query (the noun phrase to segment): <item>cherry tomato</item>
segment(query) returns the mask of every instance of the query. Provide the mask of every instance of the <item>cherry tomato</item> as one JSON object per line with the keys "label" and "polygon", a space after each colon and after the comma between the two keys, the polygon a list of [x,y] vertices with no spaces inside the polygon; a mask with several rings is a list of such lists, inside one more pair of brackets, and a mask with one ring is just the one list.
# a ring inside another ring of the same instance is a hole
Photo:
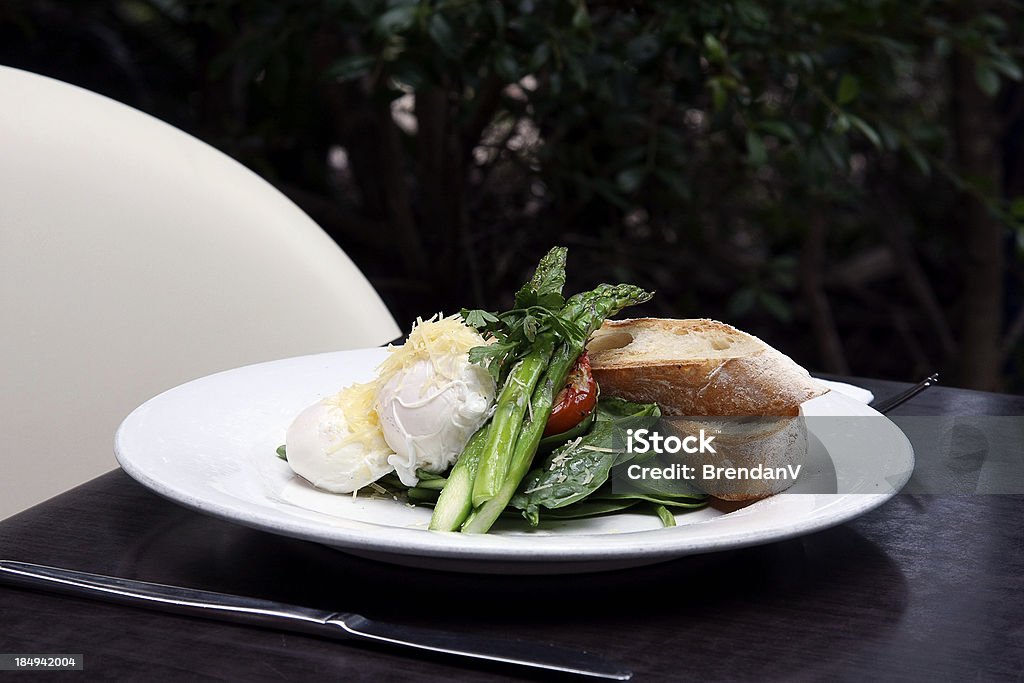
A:
{"label": "cherry tomato", "polygon": [[589,358],[585,352],[579,358],[568,376],[566,385],[555,398],[552,412],[545,427],[544,436],[563,433],[574,427],[595,408],[598,397],[598,387],[592,373]]}

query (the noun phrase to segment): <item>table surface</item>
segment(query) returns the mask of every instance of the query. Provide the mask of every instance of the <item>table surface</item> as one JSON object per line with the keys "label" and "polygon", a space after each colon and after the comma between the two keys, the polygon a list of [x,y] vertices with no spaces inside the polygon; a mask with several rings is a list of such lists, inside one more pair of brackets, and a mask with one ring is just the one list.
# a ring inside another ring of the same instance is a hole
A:
{"label": "table surface", "polygon": [[[1024,495],[899,495],[871,513],[834,528],[792,540],[728,552],[691,557],[642,568],[574,576],[524,577],[455,574],[404,568],[361,559],[308,542],[281,537],[200,515],[152,494],[116,470],[0,523],[0,557],[347,611],[403,624],[438,627],[457,632],[536,640],[600,652],[634,670],[636,680],[1023,680],[1024,672]],[[14,588],[0,587],[0,653],[82,653],[89,678],[277,681],[319,678],[342,680],[496,681],[545,678],[526,670],[472,663],[168,614]],[[1024,398],[938,387],[893,412],[910,415],[1024,415]],[[852,379],[882,397],[908,386],[899,383]]]}

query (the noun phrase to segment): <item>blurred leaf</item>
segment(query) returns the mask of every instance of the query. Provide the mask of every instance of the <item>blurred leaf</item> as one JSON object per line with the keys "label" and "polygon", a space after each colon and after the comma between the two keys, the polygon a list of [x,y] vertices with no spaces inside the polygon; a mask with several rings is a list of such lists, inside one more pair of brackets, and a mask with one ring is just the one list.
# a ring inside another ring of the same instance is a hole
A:
{"label": "blurred leaf", "polygon": [[326,8],[328,12],[340,12],[349,7],[353,8],[358,16],[362,18],[368,18],[373,11],[376,4],[375,0],[331,0]]}
{"label": "blurred leaf", "polygon": [[990,67],[989,63],[984,61],[979,61],[975,67],[975,79],[978,86],[983,92],[991,97],[996,95],[1000,88],[1000,82],[998,74],[994,69]]}
{"label": "blurred leaf", "polygon": [[582,90],[587,89],[589,82],[584,64],[581,59],[571,58],[566,61],[570,76],[575,84]]}
{"label": "blurred leaf", "polygon": [[728,93],[724,84],[720,78],[712,78],[707,80],[707,86],[712,90],[712,98],[715,111],[718,112],[724,109],[728,100]]}
{"label": "blurred leaf", "polygon": [[403,55],[396,61],[390,65],[390,75],[396,81],[414,90],[419,90],[431,84],[432,79],[425,65],[420,60]]}
{"label": "blurred leaf", "polygon": [[415,4],[410,4],[393,7],[379,16],[375,23],[375,27],[378,32],[384,35],[396,34],[406,30],[412,26],[416,19],[417,7]]}
{"label": "blurred leaf", "polygon": [[782,322],[789,322],[792,317],[792,312],[789,306],[781,297],[774,293],[769,291],[762,290],[758,292],[758,300],[761,306],[777,319]]}
{"label": "blurred leaf", "polygon": [[759,121],[756,125],[757,130],[765,134],[772,135],[782,140],[793,142],[796,140],[796,134],[792,127],[788,123],[777,120],[766,120],[764,121]]}
{"label": "blurred leaf", "polygon": [[327,78],[336,82],[344,82],[358,78],[369,72],[376,62],[376,58],[371,55],[353,55],[335,61],[324,73]]}
{"label": "blurred leaf", "polygon": [[841,105],[847,104],[856,99],[860,91],[860,85],[858,79],[854,76],[850,74],[846,74],[840,80],[837,92],[837,103]]}
{"label": "blurred leaf", "polygon": [[1007,31],[1008,28],[1006,23],[1000,16],[990,13],[983,13],[977,16],[976,21],[983,26],[987,28],[1001,33]]}
{"label": "blurred leaf", "polygon": [[667,188],[679,199],[683,201],[689,201],[692,196],[691,189],[686,179],[682,174],[667,168],[659,168],[655,170],[655,176],[666,185]]}
{"label": "blurred leaf", "polygon": [[428,32],[431,38],[445,56],[452,59],[457,59],[461,53],[461,43],[456,37],[450,26],[443,16],[439,13],[433,13],[428,22]]}
{"label": "blurred leaf", "polygon": [[882,142],[877,131],[861,118],[851,114],[847,114],[848,118],[851,124],[856,128],[878,149],[882,149]]}
{"label": "blurred leaf", "polygon": [[845,155],[841,154],[837,146],[836,141],[832,136],[826,135],[822,135],[818,137],[818,142],[822,151],[826,157],[837,169],[846,170],[847,166],[847,161]]}
{"label": "blurred leaf", "polygon": [[530,71],[535,71],[543,67],[549,61],[551,54],[549,43],[543,42],[536,47],[531,54],[528,67]]}
{"label": "blurred leaf", "polygon": [[494,66],[495,72],[503,81],[511,83],[519,80],[519,69],[515,60],[509,51],[501,51],[494,56]]}
{"label": "blurred leaf", "polygon": [[746,139],[748,162],[755,167],[763,166],[767,160],[767,152],[763,141],[757,133],[749,129],[746,134]]}
{"label": "blurred leaf", "polygon": [[748,287],[737,291],[730,299],[728,306],[729,313],[733,316],[740,317],[751,311],[755,303],[757,296],[756,290]]}
{"label": "blurred leaf", "polygon": [[633,207],[622,196],[615,185],[609,182],[602,180],[595,180],[592,185],[593,192],[612,205],[618,208],[624,212],[630,211]]}
{"label": "blurred leaf", "polygon": [[1008,58],[1004,57],[995,57],[989,60],[989,63],[993,69],[1001,73],[1008,78],[1015,81],[1021,81],[1023,76],[1021,68],[1014,62]]}
{"label": "blurred leaf", "polygon": [[875,127],[882,141],[883,147],[887,150],[894,151],[899,149],[901,143],[899,132],[890,124],[881,121],[876,123]]}
{"label": "blurred leaf", "polygon": [[764,27],[770,21],[769,16],[764,9],[754,2],[750,2],[745,0],[740,0],[735,3],[735,8],[738,15],[746,24],[760,28]]}
{"label": "blurred leaf", "polygon": [[1024,220],[1024,196],[1021,196],[1014,199],[1010,204],[1010,212],[1013,217],[1019,220]]}
{"label": "blurred leaf", "polygon": [[577,0],[577,6],[575,10],[571,21],[571,25],[574,30],[585,33],[589,32],[591,27],[590,17],[585,0]]}
{"label": "blurred leaf", "polygon": [[646,175],[646,170],[642,167],[633,167],[619,172],[616,176],[616,184],[623,193],[630,194],[636,191],[644,180]]}
{"label": "blurred leaf", "polygon": [[660,50],[660,44],[658,39],[655,35],[647,34],[643,34],[629,41],[626,47],[626,55],[628,60],[633,63],[638,65],[646,63],[655,57]]}
{"label": "blurred leaf", "polygon": [[724,60],[725,51],[722,45],[716,37],[710,33],[706,33],[703,39],[704,45],[709,61],[720,63]]}
{"label": "blurred leaf", "polygon": [[649,34],[643,34],[635,38],[626,44],[626,58],[637,65],[641,65],[654,58],[662,47],[656,36]]}
{"label": "blurred leaf", "polygon": [[488,8],[497,34],[500,38],[504,35],[506,24],[506,15],[502,0],[491,0],[488,4]]}
{"label": "blurred leaf", "polygon": [[923,176],[928,177],[931,175],[931,166],[928,160],[916,146],[909,146],[905,148],[908,155]]}

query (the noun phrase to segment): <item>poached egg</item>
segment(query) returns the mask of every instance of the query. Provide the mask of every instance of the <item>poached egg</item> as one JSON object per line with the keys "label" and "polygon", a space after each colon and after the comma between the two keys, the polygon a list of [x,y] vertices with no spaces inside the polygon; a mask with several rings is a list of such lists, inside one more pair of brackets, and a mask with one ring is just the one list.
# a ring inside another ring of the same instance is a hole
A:
{"label": "poached egg", "polygon": [[372,407],[375,387],[371,385],[354,385],[303,410],[295,419],[286,432],[286,451],[288,463],[294,471],[318,488],[337,493],[350,493],[370,484],[394,469],[388,460],[393,453],[384,439]]}
{"label": "poached egg", "polygon": [[443,472],[454,463],[469,439],[486,420],[494,401],[495,383],[488,373],[480,366],[469,363],[467,353],[456,356],[446,356],[438,360],[420,360],[409,367],[394,374],[379,390],[376,407],[385,440],[394,452],[388,459],[404,485],[413,486],[417,483],[416,469],[437,473]]}
{"label": "poached egg", "polygon": [[394,470],[405,485],[414,486],[418,481],[417,470],[441,473],[451,466],[475,431],[488,419],[494,403],[495,382],[483,368],[469,362],[468,350],[486,343],[476,331],[466,326],[458,316],[439,317],[417,322],[403,346],[393,347],[372,382],[352,386],[303,410],[288,429],[286,436],[287,461],[294,471],[318,488],[338,493],[352,493]]}

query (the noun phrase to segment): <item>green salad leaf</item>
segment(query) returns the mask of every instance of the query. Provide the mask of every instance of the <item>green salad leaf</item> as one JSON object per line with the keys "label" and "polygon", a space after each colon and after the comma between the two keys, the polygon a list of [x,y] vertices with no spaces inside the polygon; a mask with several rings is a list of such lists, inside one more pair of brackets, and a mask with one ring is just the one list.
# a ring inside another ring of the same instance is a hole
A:
{"label": "green salad leaf", "polygon": [[675,519],[670,509],[695,509],[706,506],[707,496],[695,489],[679,490],[678,483],[670,490],[653,490],[649,487],[635,490],[613,491],[610,480],[613,470],[643,457],[626,452],[627,429],[651,428],[662,414],[657,404],[639,404],[616,397],[601,397],[596,408],[594,423],[589,430],[552,451],[541,466],[529,473],[511,503],[535,527],[542,517],[556,519],[574,519],[639,507],[657,515],[664,526],[675,526]]}
{"label": "green salad leaf", "polygon": [[594,422],[589,432],[569,441],[551,453],[542,466],[526,476],[517,494],[511,501],[511,505],[521,510],[528,521],[535,526],[540,522],[540,509],[555,510],[572,505],[595,493],[607,482],[612,468],[632,458],[625,448],[627,423],[632,428],[650,427],[660,416],[660,408],[655,404],[638,404],[615,397],[602,397],[598,404]]}

